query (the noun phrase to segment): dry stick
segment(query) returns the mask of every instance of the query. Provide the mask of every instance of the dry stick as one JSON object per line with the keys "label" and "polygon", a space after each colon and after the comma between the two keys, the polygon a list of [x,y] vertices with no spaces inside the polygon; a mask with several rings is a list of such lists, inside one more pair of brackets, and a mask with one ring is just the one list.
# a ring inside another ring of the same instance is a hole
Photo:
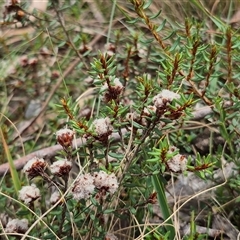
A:
{"label": "dry stick", "polygon": [[[17,170],[21,170],[26,163],[35,156],[45,158],[50,158],[56,155],[58,151],[62,150],[62,147],[59,145],[55,145],[50,147],[49,147],[38,150],[20,158],[14,161],[14,164]],[[212,113],[212,109],[209,107],[203,107],[193,112],[193,116],[192,120],[198,120],[203,118],[207,115],[211,113]],[[0,176],[2,176],[5,174],[9,172],[9,165],[10,164],[7,163],[0,165]],[[85,145],[86,141],[86,140],[82,138],[77,138],[74,147],[80,147]],[[118,133],[114,133],[110,136],[115,140],[113,141],[117,141],[121,139],[120,135]],[[124,129],[123,132],[121,133],[124,133]]]}

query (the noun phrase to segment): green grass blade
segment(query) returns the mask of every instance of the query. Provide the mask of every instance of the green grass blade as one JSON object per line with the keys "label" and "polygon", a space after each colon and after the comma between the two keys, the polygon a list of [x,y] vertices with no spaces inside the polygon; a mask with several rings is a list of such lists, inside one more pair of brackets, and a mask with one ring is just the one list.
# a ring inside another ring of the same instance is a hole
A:
{"label": "green grass blade", "polygon": [[165,222],[167,223],[166,230],[170,232],[169,239],[174,239],[175,235],[175,231],[171,217],[170,219],[167,218],[169,218],[171,214],[169,208],[166,197],[164,187],[160,179],[159,180],[159,175],[154,175],[150,178],[152,178],[152,182],[155,189],[157,193],[158,199],[159,204],[163,215],[164,220],[169,219]]}
{"label": "green grass blade", "polygon": [[17,195],[18,193],[18,192],[21,188],[20,179],[19,179],[17,171],[14,165],[13,160],[10,153],[8,146],[6,142],[1,128],[0,129],[0,136],[2,140],[3,147],[8,161],[10,167],[10,171],[12,178],[14,186],[16,193]]}

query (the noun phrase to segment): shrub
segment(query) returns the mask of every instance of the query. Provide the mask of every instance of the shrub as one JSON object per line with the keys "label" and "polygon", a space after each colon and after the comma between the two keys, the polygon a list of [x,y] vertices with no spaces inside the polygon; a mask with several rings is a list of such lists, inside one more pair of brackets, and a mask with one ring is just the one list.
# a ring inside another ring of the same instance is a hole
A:
{"label": "shrub", "polygon": [[[239,80],[238,65],[239,39],[238,32],[219,17],[210,13],[199,1],[194,1],[188,6],[192,12],[197,11],[204,15],[204,22],[198,16],[176,22],[155,9],[158,3],[133,0],[125,4],[115,1],[111,2],[112,12],[108,13],[104,7],[99,5],[96,14],[105,13],[110,18],[108,35],[105,46],[100,42],[95,50],[88,33],[76,29],[77,16],[88,12],[95,3],[81,3],[77,1],[67,1],[63,3],[49,2],[49,11],[55,14],[56,20],[48,13],[32,13],[36,18],[34,25],[45,34],[45,38],[37,37],[33,46],[24,48],[23,52],[29,54],[29,49],[35,57],[30,61],[29,56],[21,57],[20,64],[14,64],[14,74],[19,76],[20,82],[25,84],[17,90],[27,92],[27,96],[38,96],[44,100],[49,89],[48,99],[30,123],[34,124],[44,112],[47,106],[54,114],[54,120],[50,118],[44,129],[45,135],[35,141],[50,147],[56,140],[59,145],[52,148],[46,148],[42,156],[35,155],[23,168],[26,176],[17,173],[12,158],[18,156],[12,150],[19,150],[11,138],[12,146],[7,143],[9,133],[4,129],[10,122],[8,118],[16,120],[16,115],[8,116],[3,107],[2,114],[7,116],[1,122],[1,137],[5,154],[9,162],[15,191],[8,189],[10,179],[6,175],[2,183],[0,207],[11,206],[4,214],[8,214],[17,224],[9,229],[3,219],[7,215],[2,215],[2,235],[22,236],[22,240],[29,235],[38,239],[202,239],[216,235],[229,237],[227,231],[215,230],[209,218],[213,218],[214,212],[209,213],[211,206],[217,203],[223,206],[238,196],[239,180],[234,171],[230,174],[226,174],[229,165],[238,170],[239,150]],[[25,6],[12,1],[7,13],[13,13],[13,19],[25,24],[29,23],[28,13],[23,11]],[[225,208],[226,213],[233,212],[231,222],[237,226],[233,230],[237,232],[239,216],[237,207],[233,210]],[[120,21],[127,28],[114,31],[114,14],[125,19]],[[16,52],[10,44],[5,50],[12,58],[20,54],[20,46]],[[36,82],[34,93],[28,87],[28,79]],[[26,149],[35,150],[34,141],[28,141]],[[195,176],[199,184],[206,183],[206,187],[193,186]],[[199,221],[195,216],[201,213],[196,203],[204,210]],[[206,193],[216,190],[210,194],[211,202],[205,201]],[[222,182],[218,182],[219,171],[223,171]],[[188,206],[188,215],[184,219],[183,214]],[[4,79],[12,79],[8,71]],[[53,138],[46,135],[50,133],[57,132]],[[184,181],[188,181],[192,189],[188,189]],[[55,64],[48,66],[47,61],[53,60]],[[51,90],[50,80],[56,85]],[[176,190],[170,187],[170,183],[174,184]],[[36,49],[42,49],[38,55]],[[180,183],[182,190],[177,189]],[[54,60],[49,58],[52,53]],[[186,226],[180,221],[186,221]]]}

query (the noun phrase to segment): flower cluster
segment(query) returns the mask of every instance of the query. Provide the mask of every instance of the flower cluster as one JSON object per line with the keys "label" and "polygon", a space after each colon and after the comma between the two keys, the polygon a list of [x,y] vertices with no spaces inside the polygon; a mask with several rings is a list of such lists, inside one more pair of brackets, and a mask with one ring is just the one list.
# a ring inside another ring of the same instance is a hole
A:
{"label": "flower cluster", "polygon": [[59,176],[59,177],[66,176],[68,175],[72,167],[72,163],[69,161],[65,159],[64,160],[60,160],[56,161],[50,166],[50,170],[52,173],[53,174]]}
{"label": "flower cluster", "polygon": [[117,191],[118,185],[117,179],[114,173],[111,173],[109,176],[106,172],[102,171],[99,171],[101,172],[96,172],[92,175],[94,175],[94,183],[97,189],[99,189],[103,188],[108,192],[111,194],[112,194]]}
{"label": "flower cluster", "polygon": [[94,193],[95,189],[99,191],[105,190],[103,191],[108,192],[111,194],[114,194],[118,188],[118,184],[117,179],[114,173],[108,174],[103,171],[99,171],[101,172],[94,172],[92,175],[88,173],[83,175],[80,175],[76,181],[72,189],[73,198],[77,200],[90,198],[89,197]]}
{"label": "flower cluster", "polygon": [[118,240],[118,238],[112,233],[107,233],[105,236],[104,240]]}
{"label": "flower cluster", "polygon": [[22,234],[26,232],[28,228],[28,220],[26,219],[21,219],[23,220],[17,219],[13,219],[9,221],[6,226],[5,231],[5,232],[10,233],[22,233]]}
{"label": "flower cluster", "polygon": [[[143,118],[142,118],[140,123],[144,125],[146,125],[147,122],[145,116],[150,117],[154,115],[156,115],[159,117],[160,117],[169,110],[168,105],[175,99],[179,99],[180,97],[180,95],[169,90],[162,90],[160,93],[155,96],[154,96],[152,101],[153,105],[149,105],[144,108],[143,111]],[[173,117],[171,116],[173,115],[168,115],[169,118]],[[178,116],[180,115],[176,115],[175,117]],[[165,125],[164,122],[163,125]],[[180,112],[179,114],[181,115]]]}
{"label": "flower cluster", "polygon": [[[34,157],[25,164],[23,171],[30,177],[43,176],[44,172],[46,168],[47,164],[43,158]],[[50,170],[52,173],[53,174],[58,176],[61,177],[65,175],[68,175],[72,167],[72,163],[69,161],[65,159],[61,160],[59,160],[55,162],[50,166]]]}
{"label": "flower cluster", "polygon": [[[32,178],[37,176],[41,176],[48,181],[53,181],[50,177],[45,171],[47,164],[43,158],[39,158],[35,157],[34,158],[27,162],[23,169],[26,174],[30,177]],[[65,159],[55,161],[49,168],[52,174],[57,176],[60,177],[68,177],[72,167],[72,162],[69,161]],[[25,203],[27,205],[31,204],[31,203],[39,198],[40,198],[40,190],[33,184],[30,186],[24,186],[19,192],[19,199]],[[56,191],[52,195],[50,199],[50,204],[54,204],[61,198],[60,193]]]}
{"label": "flower cluster", "polygon": [[53,205],[57,202],[58,202],[61,196],[59,191],[54,191],[51,195],[50,199],[50,203]]}
{"label": "flower cluster", "polygon": [[91,174],[87,173],[88,174],[80,175],[78,178],[75,182],[75,183],[72,189],[73,198],[77,200],[84,199],[86,199],[90,197],[93,193],[95,188],[93,176]]}
{"label": "flower cluster", "polygon": [[23,170],[28,176],[28,177],[32,178],[37,176],[41,176],[43,173],[47,165],[47,164],[43,158],[34,157],[26,163],[23,169]]}
{"label": "flower cluster", "polygon": [[59,144],[65,149],[66,149],[72,146],[72,144],[74,137],[75,132],[73,130],[69,129],[65,128],[67,129],[61,129],[56,132],[56,138]]}
{"label": "flower cluster", "polygon": [[162,92],[161,92],[153,98],[153,103],[156,108],[159,109],[166,106],[170,103],[175,99],[179,99],[180,97],[180,95],[171,91],[167,90],[162,90]]}
{"label": "flower cluster", "polygon": [[[173,156],[170,160],[167,161],[167,165],[170,170],[174,172],[182,172],[186,170],[187,166],[187,158],[185,156],[178,153],[177,154]],[[168,154],[172,154],[178,150],[176,147],[172,146],[171,146],[168,151]]]}
{"label": "flower cluster", "polygon": [[111,85],[110,85],[106,83],[104,85],[102,88],[102,91],[105,91],[103,96],[103,100],[106,102],[110,102],[112,100],[117,100],[119,96],[122,92],[123,88],[123,84],[120,82],[119,78],[113,78],[115,79],[111,80]]}
{"label": "flower cluster", "polygon": [[33,184],[30,186],[23,186],[21,190],[19,192],[19,196],[20,200],[24,202],[24,203],[28,205],[37,199],[40,198],[40,190],[35,186],[37,185]]}
{"label": "flower cluster", "polygon": [[98,119],[97,119],[93,121],[92,126],[97,136],[95,137],[99,140],[103,142],[107,141],[108,140],[108,136],[112,133],[113,128],[111,124],[111,121],[109,117],[104,118]]}

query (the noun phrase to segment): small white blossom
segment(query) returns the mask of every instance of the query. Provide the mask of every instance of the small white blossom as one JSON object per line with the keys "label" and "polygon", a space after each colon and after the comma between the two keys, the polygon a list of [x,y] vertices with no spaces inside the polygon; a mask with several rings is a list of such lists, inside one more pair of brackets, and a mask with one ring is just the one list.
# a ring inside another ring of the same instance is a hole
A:
{"label": "small white blossom", "polygon": [[13,219],[8,222],[6,227],[5,230],[8,233],[25,233],[27,231],[28,227],[28,220],[26,219],[18,220],[20,219]]}
{"label": "small white blossom", "polygon": [[33,184],[30,186],[23,186],[21,190],[19,192],[19,199],[22,201],[27,205],[34,201],[40,197],[40,190],[35,186],[37,185]]}
{"label": "small white blossom", "polygon": [[107,191],[112,194],[115,193],[118,188],[118,182],[116,177],[114,173],[111,173],[109,176],[106,172],[102,171],[99,171],[101,172],[95,172],[94,175],[94,183],[96,187],[96,188],[100,189],[103,188]]}
{"label": "small white blossom", "polygon": [[153,98],[153,102],[155,107],[158,108],[160,108],[173,101],[173,99],[179,99],[180,97],[180,95],[169,90],[162,90],[162,92],[161,92]]}
{"label": "small white blossom", "polygon": [[42,158],[35,157],[33,158],[27,162],[23,168],[23,171],[30,177],[34,177],[40,175],[41,175],[41,174],[45,169],[47,164],[46,163],[44,159]]}
{"label": "small white blossom", "polygon": [[[170,170],[174,172],[180,172],[180,171],[182,172],[186,170],[187,166],[187,159],[184,155],[178,154],[177,154],[171,158],[171,159],[167,161],[167,164]],[[177,149],[177,148],[173,146],[171,147],[170,147],[168,152],[171,153],[175,152]]]}
{"label": "small white blossom", "polygon": [[69,161],[65,159],[63,160],[59,160],[54,162],[50,167],[50,171],[55,175],[61,176],[66,175],[68,175],[72,167],[72,163]]}
{"label": "small white blossom", "polygon": [[173,99],[179,99],[180,97],[180,95],[169,90],[162,90],[162,93],[161,91],[160,95],[163,99],[167,99],[166,100],[171,102]]}
{"label": "small white blossom", "polygon": [[53,206],[58,200],[59,202],[59,200],[61,196],[59,191],[54,191],[51,195],[50,200],[50,202]]}
{"label": "small white blossom", "polygon": [[107,117],[105,118],[93,120],[95,121],[92,124],[94,129],[98,136],[104,135],[107,134],[112,131],[112,128],[110,118]]}
{"label": "small white blossom", "polygon": [[92,175],[88,173],[89,174],[80,175],[77,180],[76,180],[72,189],[73,198],[77,200],[84,199],[86,199],[90,197],[93,193],[95,188],[94,184],[94,180]]}

